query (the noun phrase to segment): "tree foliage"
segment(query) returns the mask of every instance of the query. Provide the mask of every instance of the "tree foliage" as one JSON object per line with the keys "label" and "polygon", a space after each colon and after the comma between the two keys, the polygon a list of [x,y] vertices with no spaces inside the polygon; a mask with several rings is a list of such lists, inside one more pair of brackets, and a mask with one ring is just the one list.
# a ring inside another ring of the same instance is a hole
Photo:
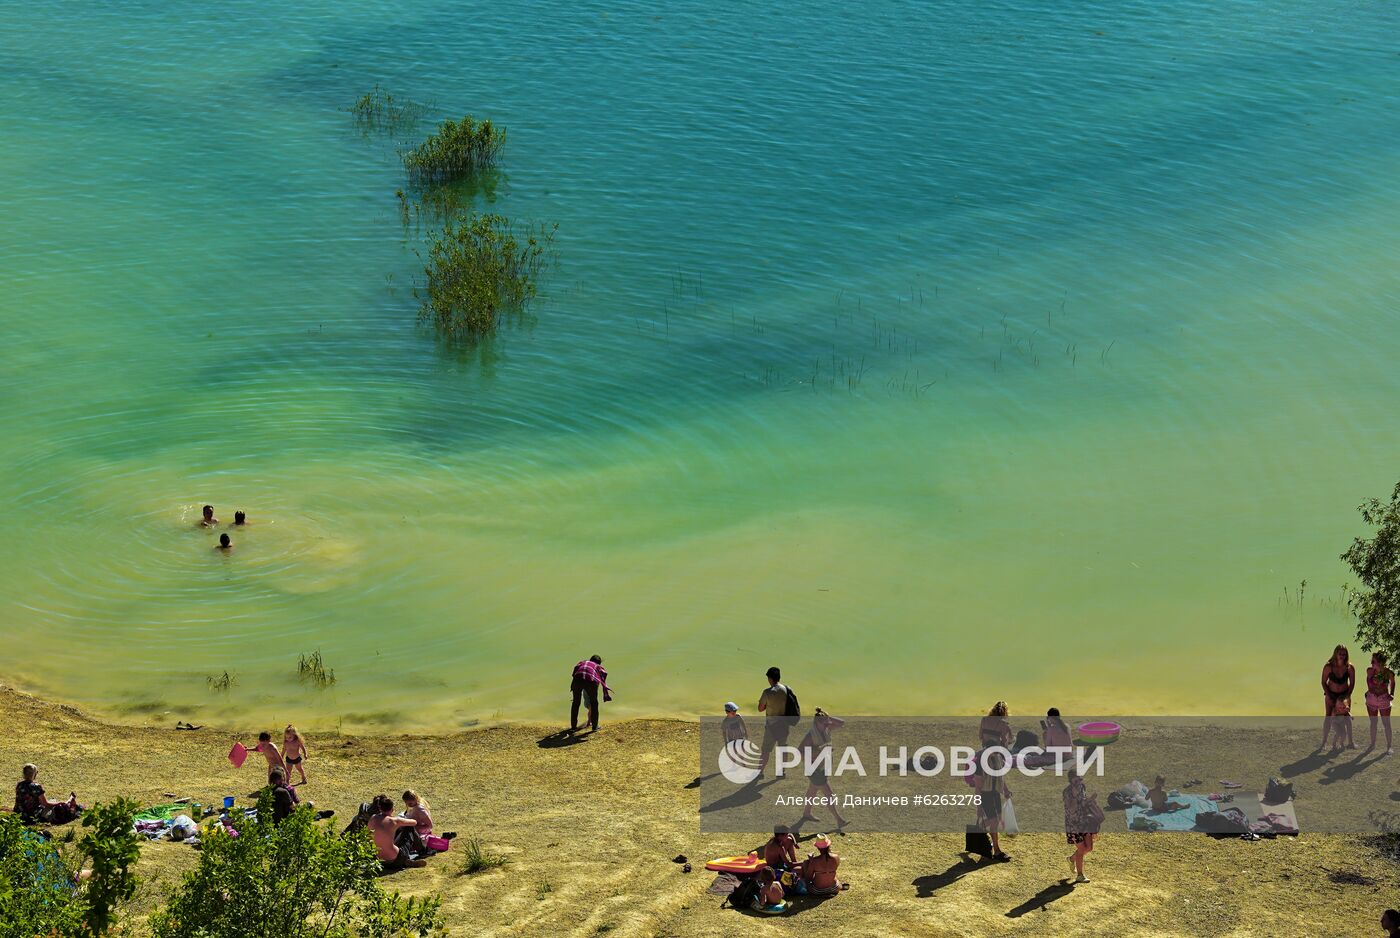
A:
{"label": "tree foliage", "polygon": [[1392,663],[1400,656],[1400,484],[1398,482],[1387,503],[1377,498],[1366,499],[1358,508],[1364,522],[1374,530],[1371,537],[1357,537],[1340,558],[1351,567],[1360,585],[1347,588],[1347,602],[1357,621],[1357,636],[1364,650],[1385,652]]}
{"label": "tree foliage", "polygon": [[[88,832],[82,837],[73,856],[67,858],[56,843],[23,824],[17,814],[0,814],[0,938],[33,938],[40,935],[64,938],[93,938],[107,933],[113,927],[118,906],[133,895],[137,879],[131,870],[140,849],[131,825],[136,804],[120,800],[92,808],[83,820]],[[92,878],[80,882],[78,871],[90,860]]]}
{"label": "tree foliage", "polygon": [[309,809],[298,809],[280,823],[273,823],[270,795],[263,793],[256,818],[235,820],[236,837],[217,831],[203,839],[199,865],[187,875],[164,909],[152,918],[155,938],[378,938],[441,933],[440,899],[406,899],[384,890],[377,882],[379,863],[367,831],[342,835],[315,822]]}

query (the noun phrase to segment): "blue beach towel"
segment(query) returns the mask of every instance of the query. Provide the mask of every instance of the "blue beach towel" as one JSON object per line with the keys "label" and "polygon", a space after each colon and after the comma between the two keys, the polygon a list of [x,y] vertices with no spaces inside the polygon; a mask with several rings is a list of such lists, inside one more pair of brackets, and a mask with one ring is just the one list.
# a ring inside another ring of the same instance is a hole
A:
{"label": "blue beach towel", "polygon": [[1125,809],[1125,820],[1130,831],[1135,828],[1136,819],[1140,817],[1160,825],[1160,830],[1189,832],[1194,829],[1199,814],[1218,810],[1220,806],[1204,796],[1183,794],[1167,799],[1187,806],[1183,809],[1158,813],[1137,805],[1132,805]]}

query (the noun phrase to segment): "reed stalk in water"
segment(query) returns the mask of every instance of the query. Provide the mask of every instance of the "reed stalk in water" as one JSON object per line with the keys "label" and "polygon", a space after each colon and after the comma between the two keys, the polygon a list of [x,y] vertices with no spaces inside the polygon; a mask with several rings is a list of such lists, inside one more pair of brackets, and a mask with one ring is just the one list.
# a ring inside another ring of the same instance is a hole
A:
{"label": "reed stalk in water", "polygon": [[493,167],[506,140],[506,131],[488,120],[477,121],[469,114],[460,121],[447,120],[440,124],[437,130],[416,147],[402,153],[402,160],[412,182],[417,185],[431,185],[456,180]]}

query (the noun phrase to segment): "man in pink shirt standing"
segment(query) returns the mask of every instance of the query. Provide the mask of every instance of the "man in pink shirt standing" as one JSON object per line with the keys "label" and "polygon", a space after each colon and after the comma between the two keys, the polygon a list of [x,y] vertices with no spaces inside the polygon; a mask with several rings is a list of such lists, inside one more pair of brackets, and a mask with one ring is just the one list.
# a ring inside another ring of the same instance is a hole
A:
{"label": "man in pink shirt standing", "polygon": [[602,666],[601,656],[593,655],[588,659],[575,664],[572,673],[571,689],[572,697],[570,727],[570,733],[578,732],[578,714],[581,701],[586,695],[588,703],[588,717],[593,732],[598,731],[600,701],[599,696],[600,688],[602,693],[602,701],[611,701],[611,691],[607,684],[607,672]]}

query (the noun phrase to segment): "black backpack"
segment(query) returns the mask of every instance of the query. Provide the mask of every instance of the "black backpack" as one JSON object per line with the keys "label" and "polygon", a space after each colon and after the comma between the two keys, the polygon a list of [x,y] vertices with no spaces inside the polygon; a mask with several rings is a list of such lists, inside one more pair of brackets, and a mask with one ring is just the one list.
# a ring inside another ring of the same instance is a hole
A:
{"label": "black backpack", "polygon": [[1265,804],[1274,805],[1282,804],[1294,798],[1294,787],[1292,783],[1285,783],[1275,777],[1271,777],[1268,783],[1262,800]]}
{"label": "black backpack", "polygon": [[753,875],[744,878],[740,883],[729,895],[726,900],[732,908],[748,908],[758,896],[760,888],[757,876]]}
{"label": "black backpack", "polygon": [[797,696],[790,686],[784,685],[787,699],[786,716],[791,717],[797,717],[801,715],[800,707]]}

